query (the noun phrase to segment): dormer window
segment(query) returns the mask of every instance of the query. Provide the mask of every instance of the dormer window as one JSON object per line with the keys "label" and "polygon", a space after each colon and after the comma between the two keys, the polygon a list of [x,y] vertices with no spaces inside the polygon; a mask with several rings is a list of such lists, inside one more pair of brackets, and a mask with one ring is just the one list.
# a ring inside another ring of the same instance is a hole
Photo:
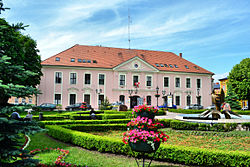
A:
{"label": "dormer window", "polygon": [[168,65],[166,64],[163,65],[166,67],[168,67]]}
{"label": "dormer window", "polygon": [[78,62],[81,63],[82,61],[82,59],[78,59]]}
{"label": "dormer window", "polygon": [[174,63],[175,68],[177,68],[179,67],[175,64]]}
{"label": "dormer window", "polygon": [[86,63],[86,60],[84,59],[81,61],[84,63]]}
{"label": "dormer window", "polygon": [[91,60],[87,60],[87,63],[91,63]]}
{"label": "dormer window", "polygon": [[71,58],[71,62],[75,62],[75,58]]}
{"label": "dormer window", "polygon": [[164,65],[162,64],[159,65],[162,67],[164,67]]}
{"label": "dormer window", "polygon": [[190,69],[189,68],[186,64],[185,67],[186,69]]}
{"label": "dormer window", "polygon": [[198,70],[200,69],[196,66],[193,67]]}
{"label": "dormer window", "polygon": [[56,57],[55,61],[60,61],[60,57]]}
{"label": "dormer window", "polygon": [[171,64],[169,64],[169,67],[173,68],[173,65]]}
{"label": "dormer window", "polygon": [[159,64],[154,64],[158,67],[160,67]]}
{"label": "dormer window", "polygon": [[97,61],[95,60],[93,60],[93,63],[97,63]]}

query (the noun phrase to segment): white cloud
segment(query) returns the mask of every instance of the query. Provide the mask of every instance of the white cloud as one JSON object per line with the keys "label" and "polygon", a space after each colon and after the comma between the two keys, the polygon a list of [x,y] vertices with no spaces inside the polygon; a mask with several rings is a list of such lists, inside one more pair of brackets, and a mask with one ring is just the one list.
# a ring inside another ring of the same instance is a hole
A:
{"label": "white cloud", "polygon": [[214,82],[219,82],[219,78],[220,79],[228,77],[229,73],[230,72],[225,72],[227,73],[220,74],[216,74],[213,76]]}

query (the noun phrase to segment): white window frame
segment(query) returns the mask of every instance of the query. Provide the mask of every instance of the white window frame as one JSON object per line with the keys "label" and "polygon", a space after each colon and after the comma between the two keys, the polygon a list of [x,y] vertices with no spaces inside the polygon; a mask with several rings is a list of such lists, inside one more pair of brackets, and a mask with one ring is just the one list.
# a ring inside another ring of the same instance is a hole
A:
{"label": "white window frame", "polygon": [[132,77],[132,85],[135,86],[134,83],[134,79],[133,81],[134,76],[138,76],[138,82],[140,82],[140,76],[137,74],[133,74]]}
{"label": "white window frame", "polygon": [[76,96],[76,104],[77,102],[77,98],[78,100],[77,93],[73,92],[69,92],[71,93],[68,93],[68,105],[70,105],[70,94],[75,94]]}
{"label": "white window frame", "polygon": [[[83,78],[83,83],[84,85],[88,85],[91,86],[92,84],[92,73],[90,72],[85,72],[83,77],[84,79]],[[90,74],[90,84],[85,84],[85,74]],[[99,83],[99,80],[98,81]]]}
{"label": "white window frame", "polygon": [[[175,77],[174,83],[175,87],[176,88],[181,88],[181,82],[181,77]],[[176,85],[176,79],[179,78],[179,84],[180,86],[178,87]]]}
{"label": "white window frame", "polygon": [[[169,88],[170,82],[170,77],[168,76],[163,76],[163,87],[165,88]],[[164,78],[168,78],[168,86],[166,87],[164,83]]]}
{"label": "white window frame", "polygon": [[[185,80],[185,88],[187,88],[189,89],[192,88],[192,82],[190,77],[186,77]],[[190,87],[188,88],[187,85],[187,79],[190,79]]]}
{"label": "white window frame", "polygon": [[200,78],[196,78],[196,88],[199,88],[197,87],[198,83],[198,79],[200,79],[200,90],[202,87],[202,79]]}
{"label": "white window frame", "polygon": [[[69,84],[72,85],[77,85],[77,81],[78,77],[77,76],[78,76],[77,72],[70,72],[69,75]],[[71,84],[71,74],[72,74],[75,73],[76,74],[76,83],[75,84]]]}
{"label": "white window frame", "polygon": [[[126,86],[126,74],[121,74],[123,73],[119,74],[118,85],[124,87],[122,86]],[[123,75],[125,76],[124,82],[124,85],[120,85],[120,76]]]}
{"label": "white window frame", "polygon": [[[174,98],[175,102],[174,100],[176,106],[182,106],[181,105],[181,96],[182,95],[178,94],[176,95],[175,96],[175,100]],[[176,96],[179,96],[180,98],[180,104],[178,105],[176,103]]]}
{"label": "white window frame", "polygon": [[[98,85],[100,85],[99,81],[100,77],[100,75],[104,75],[104,84],[103,85],[107,84],[106,83],[106,74],[104,73],[98,73]],[[90,81],[90,83],[91,83],[91,82]]]}
{"label": "white window frame", "polygon": [[[59,85],[63,83],[63,72],[61,71],[55,71],[54,74],[54,83],[57,85]],[[61,83],[56,83],[56,73],[61,73]]]}
{"label": "white window frame", "polygon": [[[145,85],[147,87],[153,87],[153,76],[151,75],[146,75],[145,78],[145,82],[146,80]],[[147,86],[147,77],[151,77],[151,86]],[[138,79],[139,79],[139,78],[138,77]]]}
{"label": "white window frame", "polygon": [[[188,95],[186,95],[185,99],[185,103],[187,107],[188,106],[187,99]],[[192,101],[192,96],[190,94],[190,105],[193,104]]]}
{"label": "white window frame", "polygon": [[[92,103],[91,97],[91,93],[84,93],[83,96],[83,102],[86,102],[84,97],[85,95],[89,95],[90,97],[90,104],[89,105],[93,104]],[[97,98],[98,99],[98,95]],[[99,100],[97,100],[97,101],[98,101]],[[97,102],[97,104],[98,104],[98,103]]]}
{"label": "white window frame", "polygon": [[55,94],[56,96],[56,94],[60,94],[61,95],[61,99],[59,104],[62,104],[62,94],[60,93],[54,93],[54,104],[56,104]]}

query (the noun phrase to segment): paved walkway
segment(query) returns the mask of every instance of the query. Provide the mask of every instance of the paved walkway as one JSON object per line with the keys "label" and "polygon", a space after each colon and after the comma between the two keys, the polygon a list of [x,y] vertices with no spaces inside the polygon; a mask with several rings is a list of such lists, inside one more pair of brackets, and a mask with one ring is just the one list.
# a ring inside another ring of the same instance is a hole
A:
{"label": "paved walkway", "polygon": [[169,112],[165,115],[159,116],[154,117],[157,119],[175,119],[176,116],[182,114],[180,113]]}

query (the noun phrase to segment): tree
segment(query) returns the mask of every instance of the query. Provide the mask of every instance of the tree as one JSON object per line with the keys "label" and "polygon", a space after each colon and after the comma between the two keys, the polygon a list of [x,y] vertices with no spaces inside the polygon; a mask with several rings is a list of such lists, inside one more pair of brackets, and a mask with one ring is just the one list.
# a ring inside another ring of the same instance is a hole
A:
{"label": "tree", "polygon": [[[19,110],[20,112],[23,108],[15,106],[10,106],[7,104],[8,98],[12,96],[17,97],[25,97],[30,96],[38,92],[34,85],[40,82],[39,81],[41,69],[40,70],[38,64],[37,67],[35,63],[42,61],[33,62],[34,64],[34,69],[28,70],[25,56],[29,56],[26,54],[34,54],[38,51],[33,52],[35,43],[30,37],[24,36],[18,31],[25,28],[21,24],[13,25],[14,26],[9,25],[4,19],[0,18],[0,146],[1,144],[0,151],[0,166],[13,166],[17,167],[22,166],[35,166],[38,162],[38,160],[31,159],[32,155],[29,155],[29,151],[21,149],[22,143],[20,143],[20,134],[32,134],[36,132],[41,131],[41,129],[35,121],[24,121],[12,120],[8,119],[8,115],[12,112]],[[4,9],[2,1],[0,0],[0,13]],[[29,82],[29,80],[33,80],[34,77],[36,80]],[[38,55],[35,59],[39,59]]]}
{"label": "tree", "polygon": [[[25,86],[34,87],[40,83],[40,77],[42,76],[41,67],[41,60],[38,54],[39,50],[36,47],[36,42],[28,36],[22,35],[20,30],[24,30],[25,26],[21,23],[15,25],[11,25],[2,18],[0,18],[0,39],[1,43],[0,48],[0,57],[7,56],[8,58],[8,63],[15,64],[16,66],[11,68],[10,70],[8,66],[1,66],[0,79],[3,84],[9,84],[9,83],[17,85],[21,85]],[[8,100],[11,97],[3,90],[5,89],[0,88],[0,105],[6,105]],[[24,71],[30,71],[24,75],[21,72],[20,75],[12,75],[21,69]],[[16,97],[25,97],[25,95],[21,95]],[[32,79],[29,78],[32,76]]]}
{"label": "tree", "polygon": [[232,89],[232,93],[234,93],[238,96],[240,100],[250,100],[250,58],[244,58],[240,63],[235,65],[229,74],[229,78],[228,76],[229,82],[229,87],[231,84]]}
{"label": "tree", "polygon": [[225,102],[229,103],[231,107],[231,109],[237,109],[235,110],[241,109],[241,107],[239,101],[239,97],[233,92],[232,91],[232,85],[228,84],[227,96],[225,98]]}

